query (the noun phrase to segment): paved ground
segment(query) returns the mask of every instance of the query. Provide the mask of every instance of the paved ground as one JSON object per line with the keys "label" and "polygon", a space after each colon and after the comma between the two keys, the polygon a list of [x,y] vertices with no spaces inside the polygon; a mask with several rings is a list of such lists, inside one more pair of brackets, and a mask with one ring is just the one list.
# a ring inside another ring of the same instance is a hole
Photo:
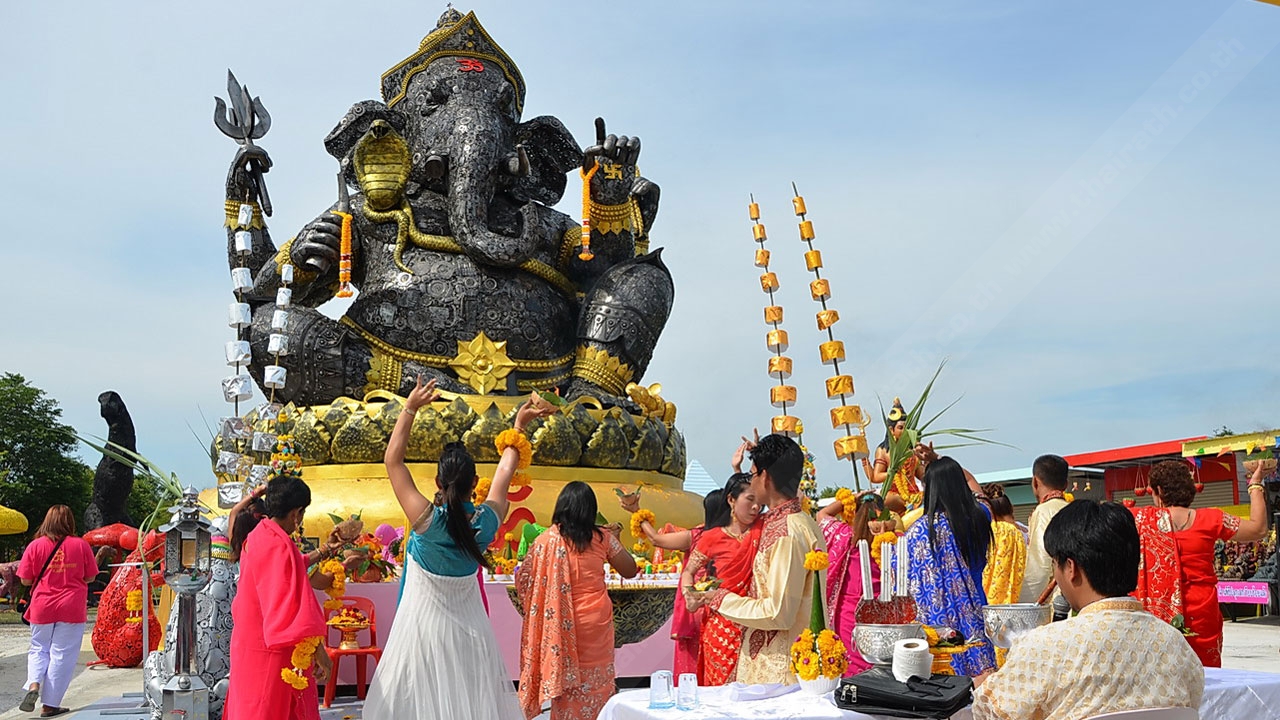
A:
{"label": "paved ground", "polygon": [[[1225,623],[1224,666],[1236,669],[1280,673],[1280,617],[1271,616]],[[84,664],[95,659],[89,643],[91,627],[86,632],[76,676],[63,704],[77,710],[108,698],[116,708],[135,701],[120,701],[123,693],[141,692],[141,669],[86,668]],[[29,635],[28,629],[21,625],[0,625],[0,720],[31,717],[35,714],[22,713],[17,708],[23,693],[21,688],[25,680],[25,658]],[[340,703],[324,714],[325,720],[351,720],[360,716],[354,699],[340,699]],[[100,717],[96,712],[88,711],[62,716],[71,720],[89,720]],[[142,718],[142,714],[122,717]]]}

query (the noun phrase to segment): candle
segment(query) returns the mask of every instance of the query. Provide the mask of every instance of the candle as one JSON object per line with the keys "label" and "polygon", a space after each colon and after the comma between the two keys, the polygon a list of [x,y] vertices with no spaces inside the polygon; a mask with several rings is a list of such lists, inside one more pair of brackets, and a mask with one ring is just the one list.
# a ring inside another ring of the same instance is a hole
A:
{"label": "candle", "polygon": [[881,552],[881,559],[880,568],[881,574],[880,578],[881,582],[880,597],[880,601],[888,601],[890,596],[891,589],[890,556],[885,553],[885,549],[882,543]]}
{"label": "candle", "polygon": [[870,554],[869,545],[867,540],[860,540],[858,545],[862,587],[862,598],[868,600],[872,599],[873,595],[870,563],[871,559]]}

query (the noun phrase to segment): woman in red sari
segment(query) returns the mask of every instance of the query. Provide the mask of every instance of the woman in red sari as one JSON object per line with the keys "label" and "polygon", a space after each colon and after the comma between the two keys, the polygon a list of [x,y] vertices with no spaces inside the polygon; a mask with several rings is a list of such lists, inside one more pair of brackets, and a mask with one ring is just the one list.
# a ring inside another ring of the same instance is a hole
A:
{"label": "woman in red sari", "polygon": [[1244,521],[1217,508],[1190,508],[1196,492],[1188,463],[1172,460],[1159,463],[1151,469],[1149,485],[1156,505],[1131,509],[1135,516],[1142,547],[1137,590],[1133,593],[1151,613],[1168,622],[1181,615],[1187,628],[1195,634],[1186,638],[1206,667],[1220,667],[1223,623],[1216,592],[1217,579],[1213,564],[1215,541],[1251,542],[1263,538],[1267,528],[1262,466],[1255,468],[1248,484],[1251,517]]}
{"label": "woman in red sari", "polygon": [[[724,487],[724,501],[731,510],[728,525],[708,529],[698,538],[682,574],[681,587],[686,599],[694,592],[694,578],[706,567],[708,577],[719,578],[720,587],[741,595],[747,594],[752,576],[752,566],[759,543],[761,524],[756,522],[760,507],[752,490],[750,473],[734,473]],[[710,609],[706,607],[701,631],[697,673],[699,686],[718,686],[734,681],[743,632],[743,628]]]}
{"label": "woman in red sari", "polygon": [[[657,548],[685,553],[685,559],[681,569],[688,564],[688,554],[703,533],[711,528],[727,525],[730,519],[730,509],[723,499],[723,489],[716,489],[704,496],[704,523],[688,530],[677,530],[673,532],[660,532],[646,519],[641,524],[641,529],[649,541]],[[673,674],[697,673],[703,612],[692,613],[687,610],[683,593],[676,593],[672,618],[671,634],[675,647],[673,661]],[[620,499],[622,508],[631,514],[640,511],[638,491],[632,494],[622,495]]]}
{"label": "woman in red sari", "polygon": [[230,678],[223,714],[224,720],[256,720],[260,718],[277,718],[281,720],[320,720],[316,683],[325,681],[331,664],[319,644],[327,629],[324,614],[308,579],[305,558],[289,536],[298,529],[311,499],[309,487],[298,477],[283,476],[269,481],[265,500],[268,517],[257,525],[244,542],[240,557],[240,576],[232,609],[233,626],[230,643]]}

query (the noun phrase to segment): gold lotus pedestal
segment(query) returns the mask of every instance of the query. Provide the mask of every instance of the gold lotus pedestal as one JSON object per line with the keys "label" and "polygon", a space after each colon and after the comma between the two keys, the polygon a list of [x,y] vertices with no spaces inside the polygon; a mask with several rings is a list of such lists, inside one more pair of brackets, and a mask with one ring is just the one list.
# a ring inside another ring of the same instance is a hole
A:
{"label": "gold lotus pedestal", "polygon": [[342,623],[329,625],[339,631],[341,635],[338,648],[344,650],[352,650],[362,648],[358,639],[358,633],[369,628],[369,623]]}
{"label": "gold lotus pedestal", "polygon": [[[670,423],[674,411],[632,414],[617,408],[603,409],[582,401],[561,406],[559,413],[532,422],[527,430],[533,449],[533,464],[526,471],[530,484],[510,490],[511,507],[498,539],[524,521],[547,525],[562,486],[576,480],[588,482],[595,490],[602,515],[627,527],[629,516],[617,503],[614,489],[644,487],[643,502],[662,522],[690,528],[702,521],[701,497],[683,490],[683,476],[687,462],[684,436]],[[388,439],[404,406],[404,399],[380,390],[361,399],[339,398],[329,405],[308,407],[284,406],[277,421],[262,419],[255,410],[242,417],[254,432],[291,435],[303,463],[302,476],[313,492],[304,528],[307,537],[324,537],[333,526],[327,512],[343,517],[358,512],[369,530],[385,522],[397,528],[408,524],[388,484],[383,459]],[[512,425],[517,407],[526,397],[446,394],[441,400],[416,412],[406,456],[414,480],[429,498],[433,493],[436,464],[445,443],[463,442],[476,461],[478,475],[492,478],[499,456],[494,442],[498,434]],[[228,441],[219,437],[213,450],[253,454],[250,439]],[[210,489],[201,497],[210,507],[218,506],[217,489]],[[235,482],[243,478],[219,477],[220,482]],[[267,456],[259,453],[259,462],[267,463]]]}

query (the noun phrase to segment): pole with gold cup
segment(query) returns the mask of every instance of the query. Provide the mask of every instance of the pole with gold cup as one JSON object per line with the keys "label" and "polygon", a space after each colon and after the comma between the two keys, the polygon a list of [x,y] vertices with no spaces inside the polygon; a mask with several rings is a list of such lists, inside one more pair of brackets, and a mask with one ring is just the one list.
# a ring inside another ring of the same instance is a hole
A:
{"label": "pole with gold cup", "polygon": [[782,329],[783,309],[776,301],[775,293],[779,288],[779,282],[776,274],[770,270],[770,251],[764,248],[767,237],[765,225],[760,222],[760,208],[752,195],[749,207],[749,215],[752,222],[753,237],[759,246],[755,252],[755,265],[762,270],[760,280],[762,289],[769,297],[769,305],[764,308],[765,323],[772,328],[767,332],[767,345],[773,355],[768,362],[768,374],[778,380],[778,384],[770,389],[771,404],[781,410],[781,414],[772,418],[771,427],[772,432],[799,439],[803,433],[802,425],[798,417],[788,414],[788,406],[796,404],[796,387],[785,383],[792,373],[792,360],[784,354],[788,347],[788,332]]}
{"label": "pole with gold cup", "polygon": [[832,328],[839,320],[839,313],[828,305],[831,294],[830,281],[822,277],[821,270],[823,266],[821,252],[813,247],[815,234],[812,221],[808,219],[805,201],[792,182],[794,211],[799,220],[798,226],[800,238],[807,248],[804,254],[807,269],[813,273],[815,278],[810,284],[811,298],[822,306],[815,316],[819,332],[825,332],[828,338],[819,345],[821,363],[832,366],[834,375],[826,381],[827,398],[839,401],[839,406],[831,409],[830,414],[833,429],[842,430],[846,434],[833,443],[837,460],[847,459],[852,463],[855,489],[860,490],[858,462],[869,455],[865,429],[868,422],[859,406],[849,401],[855,392],[851,375],[841,373],[840,365],[846,358],[844,343],[836,339]]}

